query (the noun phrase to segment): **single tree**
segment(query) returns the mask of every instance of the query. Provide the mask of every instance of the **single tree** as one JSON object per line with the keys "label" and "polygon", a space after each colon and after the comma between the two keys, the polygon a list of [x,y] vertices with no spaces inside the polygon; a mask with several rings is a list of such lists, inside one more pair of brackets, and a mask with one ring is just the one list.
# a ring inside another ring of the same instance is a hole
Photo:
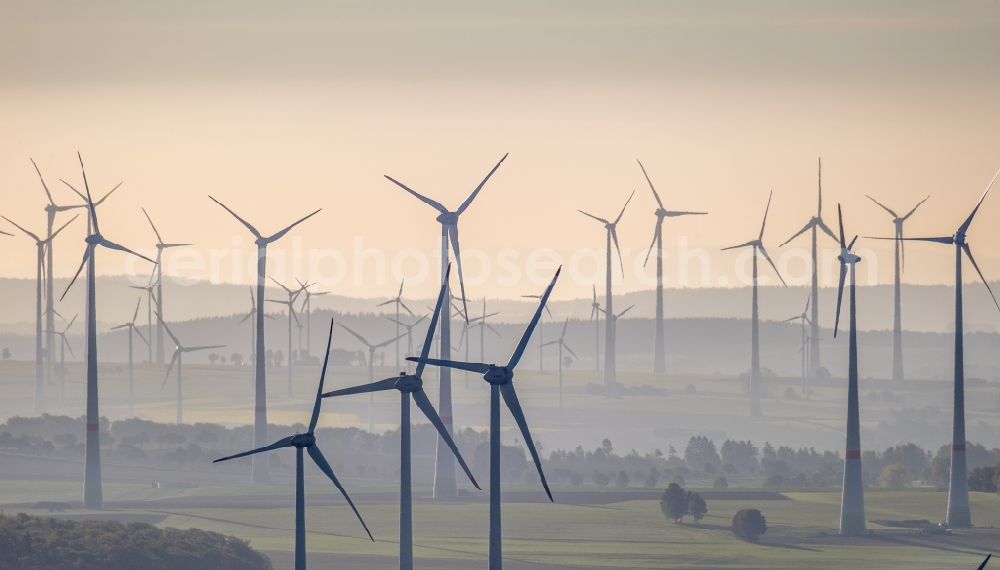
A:
{"label": "single tree", "polygon": [[767,529],[766,519],[758,509],[742,509],[735,514],[732,520],[732,532],[737,536],[745,540],[752,542],[756,542],[760,536],[766,533]]}
{"label": "single tree", "polygon": [[688,495],[681,486],[676,483],[671,483],[662,495],[660,503],[661,510],[666,518],[678,524],[682,522],[683,517],[688,511]]}
{"label": "single tree", "polygon": [[208,357],[210,364],[214,365],[218,362],[219,358],[219,355],[215,353],[209,353]]}
{"label": "single tree", "polygon": [[700,522],[708,511],[706,502],[700,494],[692,492],[687,493],[688,512],[693,518],[696,523]]}

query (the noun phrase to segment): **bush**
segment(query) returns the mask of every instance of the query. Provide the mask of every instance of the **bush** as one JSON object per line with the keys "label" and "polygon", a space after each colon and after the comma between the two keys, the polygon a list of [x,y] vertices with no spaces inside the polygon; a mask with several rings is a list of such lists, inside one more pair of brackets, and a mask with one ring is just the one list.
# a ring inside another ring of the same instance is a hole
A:
{"label": "bush", "polygon": [[969,488],[971,491],[984,492],[997,492],[997,481],[1000,474],[1000,467],[975,467],[968,476]]}
{"label": "bush", "polygon": [[767,530],[766,519],[758,509],[742,509],[735,514],[732,520],[732,532],[737,536],[745,540],[752,542],[756,542],[761,535],[765,534]]}
{"label": "bush", "polygon": [[902,489],[911,482],[913,478],[907,467],[899,463],[895,463],[886,466],[883,471],[880,477],[880,483],[885,487],[891,489]]}
{"label": "bush", "polygon": [[145,570],[165,570],[179,568],[190,570],[263,570],[273,568],[268,558],[249,547],[248,543],[234,537],[196,529],[160,529],[144,523],[124,524],[112,521],[73,521],[34,517],[21,513],[14,516],[0,516],[0,568],[38,569],[69,568],[84,570],[115,568],[141,568]]}

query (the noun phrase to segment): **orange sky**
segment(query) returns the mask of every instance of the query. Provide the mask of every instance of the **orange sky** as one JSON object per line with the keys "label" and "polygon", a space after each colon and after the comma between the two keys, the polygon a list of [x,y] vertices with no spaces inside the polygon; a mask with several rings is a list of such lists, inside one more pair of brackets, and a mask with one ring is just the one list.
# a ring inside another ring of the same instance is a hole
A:
{"label": "orange sky", "polygon": [[[295,13],[277,13],[271,3],[174,4],[169,13],[112,1],[95,6],[14,4],[0,26],[0,121],[6,134],[0,141],[0,213],[40,231],[43,195],[27,157],[36,158],[57,196],[72,199],[57,178],[80,181],[74,151],[83,151],[93,189],[126,183],[100,211],[106,236],[148,252],[153,237],[138,207],[147,207],[167,241],[194,241],[200,261],[180,252],[167,271],[189,277],[244,281],[248,274],[234,269],[233,255],[251,253],[249,235],[205,196],[213,193],[268,233],[319,206],[325,210],[273,249],[276,275],[323,279],[340,294],[375,296],[392,290],[392,266],[381,281],[373,260],[356,267],[355,246],[399,260],[402,273],[417,278],[421,268],[408,248],[434,252],[439,230],[432,211],[381,178],[387,173],[452,207],[458,205],[505,151],[511,155],[460,223],[472,295],[514,296],[537,289],[548,266],[542,247],[578,264],[577,278],[563,280],[562,296],[589,295],[592,277],[603,274],[588,248],[603,256],[603,229],[574,210],[612,217],[633,188],[638,191],[619,228],[627,270],[620,292],[650,287],[638,270],[652,234],[654,203],[634,159],[642,158],[669,208],[708,210],[708,217],[667,222],[666,245],[706,248],[709,272],[692,271],[683,282],[673,260],[666,261],[672,285],[732,285],[741,281],[738,255],[718,253],[717,248],[754,238],[769,188],[776,194],[765,241],[797,284],[806,279],[801,253],[777,248],[807,220],[815,204],[816,156],[823,155],[828,225],[834,226],[837,200],[844,202],[849,233],[888,234],[889,220],[864,197],[867,192],[902,210],[929,193],[933,197],[909,224],[909,235],[952,233],[1000,164],[1000,84],[995,59],[1000,50],[1000,6],[995,2],[838,3],[836,7],[759,7],[752,12],[738,3],[564,2],[469,6],[464,3],[366,3],[298,3]],[[1000,195],[986,203],[971,239],[986,276],[1000,279],[1000,253],[989,248],[1000,240]],[[945,283],[951,279],[949,250],[917,243],[909,249],[908,282]],[[0,276],[33,276],[34,248],[20,237],[4,239]],[[57,275],[71,275],[79,261],[84,224],[78,222],[57,245]],[[880,282],[892,275],[887,245],[863,240],[860,251]],[[99,259],[102,273],[117,273],[128,267],[117,253]],[[312,271],[300,251],[326,254]],[[434,279],[413,284],[412,294],[429,294]],[[527,279],[534,251],[543,269]],[[338,252],[348,266],[335,268]]]}

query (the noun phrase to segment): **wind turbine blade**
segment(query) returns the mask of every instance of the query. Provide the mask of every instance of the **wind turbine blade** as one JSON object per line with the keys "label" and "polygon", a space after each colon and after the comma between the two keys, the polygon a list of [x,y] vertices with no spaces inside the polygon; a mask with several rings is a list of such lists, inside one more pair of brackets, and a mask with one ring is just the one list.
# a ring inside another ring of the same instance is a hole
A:
{"label": "wind turbine blade", "polygon": [[133,326],[134,331],[139,337],[143,342],[144,344],[149,345],[149,341],[144,336],[139,328]]}
{"label": "wind turbine blade", "polygon": [[341,493],[353,511],[372,542],[375,542],[372,534],[358,510],[348,494],[346,490],[336,477],[333,470],[320,450],[317,446],[314,445],[307,448],[309,454],[317,465],[330,479],[334,485]]}
{"label": "wind turbine blade", "polygon": [[289,288],[272,277],[272,276],[268,276],[268,280],[269,279],[283,289],[290,295],[293,293]]}
{"label": "wind turbine blade", "polygon": [[213,463],[217,463],[251,455],[258,453],[291,446],[292,437],[290,436],[277,441],[270,445],[214,460]]}
{"label": "wind turbine blade", "polygon": [[11,224],[37,242],[43,241],[37,235],[30,231],[19,225],[15,222],[5,216],[0,216]]}
{"label": "wind turbine blade", "polygon": [[373,346],[362,336],[345,325],[341,323],[337,323],[340,327],[344,329],[351,334],[363,344],[367,347]]}
{"label": "wind turbine blade", "polygon": [[60,302],[64,299],[66,295],[73,285],[89,259],[90,251],[90,247],[88,246],[85,251],[82,261],[77,271],[74,276],[69,283],[63,293],[60,297]]}
{"label": "wind turbine blade", "polygon": [[783,285],[787,287],[787,283],[786,283],[772,260],[765,249],[762,244],[757,247],[764,257],[772,267],[775,272],[779,278]]}
{"label": "wind turbine blade", "polygon": [[257,229],[245,220],[224,204],[213,197],[209,194],[209,198],[214,202],[221,206],[248,229],[256,238],[260,239],[263,237]]}
{"label": "wind turbine blade", "polygon": [[405,336],[405,332],[401,334],[373,346],[373,348],[380,348],[384,347]]}
{"label": "wind turbine blade", "polygon": [[395,299],[391,299],[381,303],[377,303],[376,307],[380,307],[391,304],[395,303],[398,301]]}
{"label": "wind turbine blade", "polygon": [[335,390],[321,394],[322,398],[344,396],[358,394],[371,393],[395,389],[398,379],[395,377],[347,388]]}
{"label": "wind turbine blade", "polygon": [[110,328],[109,330],[118,330],[130,326],[130,322],[125,324],[119,325],[111,327]]}
{"label": "wind turbine blade", "polygon": [[472,473],[454,441],[423,389],[421,388],[412,393],[414,401],[417,406],[424,414],[437,431],[442,439],[451,450],[469,479],[476,488],[482,490]]}
{"label": "wind turbine blade", "polygon": [[492,325],[486,324],[487,329],[494,333],[498,338],[502,338],[502,336]]}
{"label": "wind turbine blade", "polygon": [[424,343],[421,348],[421,359],[416,369],[416,376],[420,378],[425,367],[430,348],[433,341],[433,337],[439,318],[443,304],[450,276],[451,264],[448,263],[441,287],[440,286],[439,293],[425,337]]}
{"label": "wind turbine blade", "polygon": [[695,215],[707,215],[709,212],[695,211],[666,211],[665,213],[666,217],[671,217],[669,218]]}
{"label": "wind turbine blade", "polygon": [[904,238],[874,237],[864,236],[868,239],[899,241],[919,241],[937,243],[949,245],[954,245],[954,236],[934,237]]}
{"label": "wind turbine blade", "polygon": [[813,227],[815,223],[813,220],[811,220],[797,232],[780,245],[779,247],[783,247]]}
{"label": "wind turbine blade", "polygon": [[156,317],[170,337],[174,342],[176,346],[180,347],[182,344],[177,337],[176,337],[167,324],[162,318],[161,314],[157,311],[153,311]]}
{"label": "wind turbine blade", "polygon": [[543,471],[538,453],[533,441],[522,409],[520,404],[513,384],[509,382],[504,384],[500,385],[500,391],[506,404],[519,428],[523,439],[528,448],[539,475],[541,482],[550,501],[554,501]]}
{"label": "wind turbine blade", "polygon": [[506,153],[470,195],[459,207],[456,211],[456,215],[460,215],[469,207],[486,183],[497,170],[507,157],[509,153]]}
{"label": "wind turbine blade", "polygon": [[71,345],[68,341],[65,336],[65,334],[63,334],[59,336],[61,336],[63,344],[64,344],[67,350],[69,350],[70,354],[75,358],[75,354],[72,349]]}
{"label": "wind turbine blade", "polygon": [[314,433],[319,417],[321,409],[321,402],[323,395],[323,388],[330,355],[330,351],[332,343],[332,335],[334,328],[334,319],[331,318],[327,344],[316,396],[310,420],[309,428],[307,433]]}
{"label": "wind turbine blade", "polygon": [[656,243],[657,239],[661,232],[662,222],[662,218],[658,218],[656,225],[654,229],[654,233],[644,261],[643,267],[645,267],[648,262],[650,256]]}
{"label": "wind turbine blade", "polygon": [[569,345],[563,343],[563,347],[575,358],[579,359],[578,355],[571,349]]}
{"label": "wind turbine blade", "polygon": [[619,258],[619,263],[623,279],[624,277],[624,267],[622,257],[620,250],[619,243],[617,235],[616,226],[612,225],[609,230]]}
{"label": "wind turbine blade", "polygon": [[578,209],[578,212],[604,224],[609,224],[610,222],[609,221],[599,217],[595,216],[584,211]]}
{"label": "wind turbine blade", "polygon": [[985,278],[972,254],[971,249],[968,243],[964,243],[962,248],[974,267],[981,280],[986,287],[999,311],[1000,309],[1000,305],[989,284]]}
{"label": "wind turbine blade", "polygon": [[460,284],[460,288],[465,318],[467,319],[468,311],[466,295],[464,284],[464,278],[462,266],[462,261],[460,249],[457,223],[448,227],[448,234],[454,251]]}
{"label": "wind turbine blade", "polygon": [[102,237],[98,243],[100,245],[107,248],[128,253],[152,263],[156,263],[155,261],[126,247],[106,239]]}
{"label": "wind turbine blade", "polygon": [[853,249],[857,239],[858,239],[858,235],[855,235],[852,239],[850,243],[848,244],[847,249],[853,251]]}
{"label": "wind turbine blade", "polygon": [[548,346],[557,344],[561,344],[561,342],[559,339],[555,340],[554,340],[543,343],[542,346]]}
{"label": "wind turbine blade", "polygon": [[[406,361],[416,362],[422,364],[428,364],[440,367],[445,367],[473,372],[481,374],[485,374],[490,369],[490,365],[481,363],[471,363],[422,357],[407,357]],[[429,344],[425,343],[423,348],[427,348]]]}
{"label": "wind turbine blade", "polygon": [[663,204],[654,186],[643,165],[639,159],[637,159],[637,163],[638,163],[649,186],[658,204],[660,209],[664,209]]}
{"label": "wind turbine blade", "polygon": [[844,286],[848,269],[847,264],[841,261],[840,270],[838,289],[837,304],[834,337],[835,339],[838,333]]}
{"label": "wind turbine blade", "polygon": [[64,332],[68,331],[71,328],[78,316],[76,313],[66,326],[64,330]]}
{"label": "wind turbine blade", "polygon": [[195,244],[189,243],[163,243],[165,244],[160,244],[160,248],[164,249],[180,247],[191,246]]}
{"label": "wind turbine blade", "polygon": [[148,221],[150,225],[153,230],[158,242],[158,243],[162,244],[163,242],[162,238],[157,229],[151,218],[145,208],[141,208],[141,209]]}
{"label": "wind turbine blade", "polygon": [[46,184],[42,175],[39,168],[33,158],[29,157],[29,159],[33,165],[49,201],[49,205],[56,206],[50,191]]}
{"label": "wind turbine blade", "polygon": [[298,220],[276,233],[266,239],[267,243],[271,243],[280,239],[292,229],[320,212],[321,208],[314,211]]}
{"label": "wind turbine blade", "polygon": [[621,317],[623,316],[633,308],[634,308],[634,305],[632,305],[627,308],[619,313],[615,316],[616,319]]}
{"label": "wind turbine blade", "polygon": [[897,213],[871,196],[872,195],[865,194],[866,197],[891,215],[894,219],[899,217]]}
{"label": "wind turbine blade", "polygon": [[137,299],[137,302],[132,321],[131,322],[133,325],[138,315],[138,313],[141,303],[141,297]]}
{"label": "wind turbine blade", "polygon": [[727,247],[721,248],[720,251],[724,251],[736,249],[745,247],[752,246],[757,242],[754,241],[749,241],[744,243]]}
{"label": "wind turbine blade", "polygon": [[69,225],[78,218],[78,214],[68,221],[61,226],[49,236],[46,240],[47,244],[51,244],[52,240],[60,233]]}
{"label": "wind turbine blade", "polygon": [[763,218],[761,227],[758,238],[758,241],[762,241],[770,206],[773,195],[773,190],[769,193],[769,197]]}
{"label": "wind turbine blade", "polygon": [[817,177],[818,183],[818,197],[817,218],[821,218],[822,212],[822,166],[821,157],[818,157],[818,173]]}
{"label": "wind turbine blade", "polygon": [[839,236],[839,243],[842,248],[846,248],[845,233],[844,229],[842,211],[841,206],[838,202],[838,214]]}
{"label": "wind turbine blade", "polygon": [[530,322],[526,328],[517,346],[508,363],[508,367],[512,369],[517,365],[525,350],[532,334],[540,319],[542,312],[558,278],[561,272],[561,266],[557,270],[552,280],[543,294],[538,307],[535,312]]}
{"label": "wind turbine blade", "polygon": [[182,352],[182,348],[177,347],[174,352],[172,356],[162,382],[160,390],[162,391],[164,388],[172,370],[175,364],[178,360]]}
{"label": "wind turbine blade", "polygon": [[987,555],[987,556],[980,565],[979,565],[977,570],[985,570],[986,567],[991,558],[992,554],[991,553]]}
{"label": "wind turbine blade", "polygon": [[986,197],[1000,174],[1000,170],[998,170],[983,193],[977,204],[966,220],[959,228],[959,232],[966,233]]}
{"label": "wind turbine blade", "polygon": [[560,339],[564,338],[567,331],[569,318],[565,318],[564,325],[560,335]]}
{"label": "wind turbine blade", "polygon": [[106,193],[99,199],[95,202],[95,206],[100,205],[118,189],[122,186],[123,182],[119,182],[119,183]]}
{"label": "wind turbine blade", "polygon": [[240,319],[237,324],[239,325],[244,323],[246,321],[253,315],[255,311],[251,310]]}
{"label": "wind turbine blade", "polygon": [[434,200],[424,196],[418,193],[397,180],[385,174],[384,177],[421,201],[431,206],[444,215],[449,212],[446,207],[440,203]]}
{"label": "wind turbine blade", "polygon": [[405,310],[406,310],[409,315],[414,317],[416,316],[408,306],[401,300],[403,299],[399,299],[399,305]]}
{"label": "wind turbine blade", "polygon": [[191,352],[222,348],[226,348],[226,345],[203,345],[205,346],[185,347],[182,350],[185,352]]}
{"label": "wind turbine blade", "polygon": [[405,278],[401,280],[399,290],[397,294],[397,298],[401,298],[405,282]]}
{"label": "wind turbine blade", "polygon": [[629,197],[626,201],[621,210],[619,214],[615,219],[614,224],[617,224],[622,218],[626,208],[629,203],[634,196],[636,190],[633,190]]}
{"label": "wind turbine blade", "polygon": [[905,215],[901,219],[904,221],[914,214],[917,209],[925,202],[929,199],[929,195],[919,202]]}

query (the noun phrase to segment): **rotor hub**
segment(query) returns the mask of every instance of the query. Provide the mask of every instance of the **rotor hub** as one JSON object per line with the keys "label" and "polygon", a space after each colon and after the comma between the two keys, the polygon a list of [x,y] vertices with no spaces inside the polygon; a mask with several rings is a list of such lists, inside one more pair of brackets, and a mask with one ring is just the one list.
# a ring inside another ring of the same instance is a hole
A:
{"label": "rotor hub", "polygon": [[406,393],[412,393],[422,389],[423,382],[421,378],[417,376],[406,374],[404,371],[400,376],[395,385],[395,388],[401,392]]}
{"label": "rotor hub", "polygon": [[501,367],[490,365],[490,369],[485,373],[484,378],[489,384],[498,386],[510,383],[513,378],[513,371],[505,366]]}
{"label": "rotor hub", "polygon": [[453,225],[457,224],[458,220],[458,215],[453,212],[447,212],[439,214],[436,219],[443,224]]}
{"label": "rotor hub", "polygon": [[86,237],[85,240],[86,243],[94,245],[98,244],[103,240],[102,235],[98,233],[94,233]]}
{"label": "rotor hub", "polygon": [[292,437],[291,441],[291,445],[298,448],[304,448],[311,447],[315,445],[316,439],[314,435],[310,433],[306,433],[302,434],[297,434]]}

